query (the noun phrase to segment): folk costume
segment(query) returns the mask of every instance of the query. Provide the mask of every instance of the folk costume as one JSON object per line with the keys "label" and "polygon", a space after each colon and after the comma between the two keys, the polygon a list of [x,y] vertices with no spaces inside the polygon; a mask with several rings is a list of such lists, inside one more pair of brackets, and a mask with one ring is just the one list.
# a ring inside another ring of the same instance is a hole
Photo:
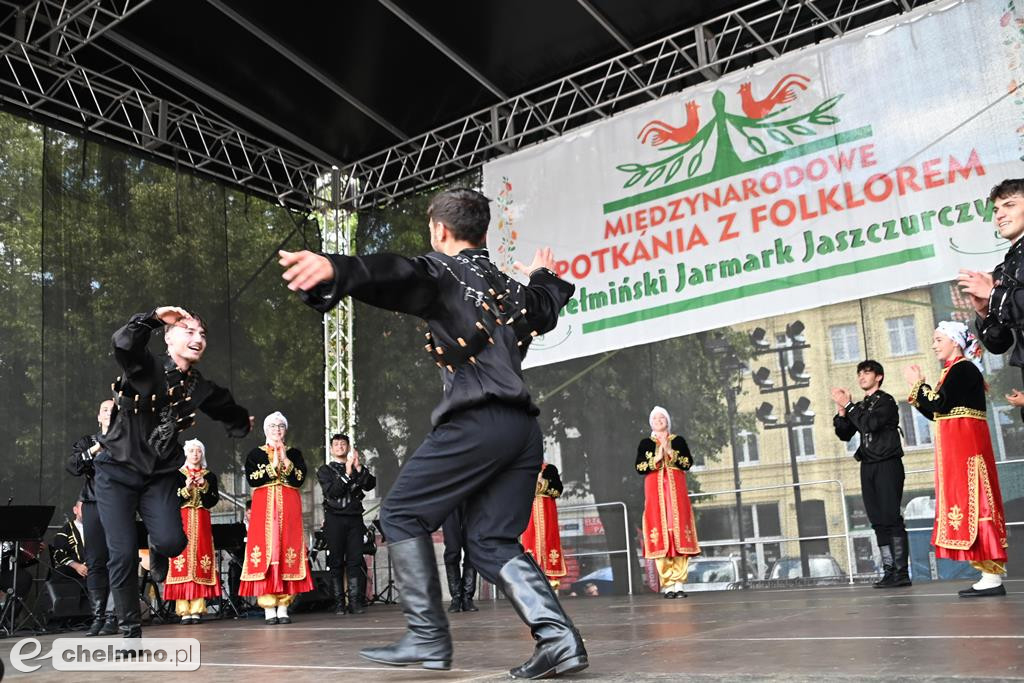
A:
{"label": "folk costume", "polygon": [[[982,579],[971,588],[959,593],[963,597],[1006,595],[1002,583],[1008,547],[1004,511],[997,470],[986,417],[985,383],[982,373],[968,357],[960,356],[946,362],[934,389],[922,379],[913,387],[908,400],[927,418],[936,422],[935,462],[936,505],[932,541],[937,557],[969,562],[982,573]],[[971,357],[975,354],[977,342],[963,323],[943,321],[937,331],[951,338]]]}
{"label": "folk costume", "polygon": [[[265,609],[269,623],[291,623],[286,610],[297,594],[313,590],[313,585],[303,524],[300,490],[305,480],[307,470],[301,450],[282,446],[289,462],[283,465],[279,454],[268,444],[248,452],[245,465],[246,478],[253,492],[244,566],[239,589],[239,596],[258,596],[258,604]],[[271,420],[285,420],[279,412],[266,417],[265,431]]]}
{"label": "folk costume", "polygon": [[[688,573],[689,557],[700,554],[694,517],[688,494],[685,472],[692,466],[692,458],[688,446],[682,436],[669,433],[670,452],[655,462],[660,445],[648,436],[639,442],[635,466],[636,471],[644,477],[645,502],[642,531],[643,535],[644,557],[655,560],[662,592],[666,598],[685,597],[684,587]],[[665,409],[656,406],[651,412],[651,419],[660,414],[666,418],[671,433],[671,418]]]}
{"label": "folk costume", "polygon": [[201,466],[194,468],[187,463],[179,469],[180,478],[177,493],[180,499],[181,521],[189,543],[183,552],[171,560],[164,590],[163,600],[176,600],[176,612],[182,619],[183,624],[198,623],[206,610],[206,599],[220,597],[221,591],[213,542],[210,511],[219,501],[217,477],[207,468],[204,445],[196,439],[186,443],[186,447],[195,444],[204,451]]}
{"label": "folk costume", "polygon": [[[412,259],[390,254],[359,256],[328,255],[334,269],[333,279],[301,295],[315,309],[325,313],[347,295],[377,307],[415,315],[428,322],[427,351],[438,366],[444,394],[432,414],[433,430],[407,460],[381,507],[381,520],[409,630],[397,643],[360,651],[372,661],[395,665],[418,663],[429,669],[449,669],[453,645],[444,608],[431,535],[454,509],[464,504],[470,562],[486,579],[501,588],[537,641],[532,659],[509,672],[515,677],[530,678],[579,671],[587,666],[587,655],[580,636],[535,561],[523,552],[519,539],[528,523],[537,473],[542,463],[542,435],[536,419],[538,412],[525,385],[521,363],[534,336],[555,329],[560,311],[575,289],[545,267],[534,270],[525,286],[500,271],[483,248],[466,248],[454,255],[434,252]],[[453,190],[463,196],[480,195],[468,190]]]}
{"label": "folk costume", "polygon": [[556,465],[545,463],[538,478],[535,493],[530,521],[521,539],[525,552],[533,556],[555,589],[559,587],[559,579],[567,574],[561,543],[556,499],[563,493],[563,486]]}
{"label": "folk costume", "polygon": [[113,385],[116,408],[109,431],[100,440],[105,449],[94,458],[96,499],[109,550],[108,572],[121,634],[127,638],[141,638],[140,609],[137,566],[139,545],[134,517],[137,511],[148,529],[151,560],[157,566],[162,558],[176,557],[187,547],[187,540],[181,524],[178,470],[185,458],[178,434],[194,424],[197,408],[224,425],[230,437],[244,438],[250,431],[249,411],[235,403],[230,391],[206,379],[194,367],[182,372],[168,355],[154,356],[147,348],[152,332],[164,326],[153,312],[135,315],[112,336],[114,355],[123,372]]}
{"label": "folk costume", "polygon": [[[363,522],[363,500],[366,491],[372,491],[377,481],[364,463],[359,470],[353,467],[348,471],[345,464],[333,458],[329,463],[320,466],[317,471],[317,478],[323,492],[324,520],[323,528],[329,551],[329,568],[336,601],[335,614],[365,614],[366,566],[363,559],[363,545],[365,530]],[[347,608],[344,587],[347,573],[348,603]]]}
{"label": "folk costume", "polygon": [[905,474],[902,458],[903,454],[899,430],[899,411],[895,399],[879,388],[860,402],[845,405],[845,415],[834,415],[833,422],[835,432],[842,441],[849,441],[859,433],[860,442],[854,457],[860,464],[861,489],[867,515],[874,531],[882,560],[883,578],[873,585],[877,588],[912,586],[909,574],[909,542],[901,511]]}
{"label": "folk costume", "polygon": [[88,573],[85,578],[93,620],[86,634],[87,637],[112,635],[117,632],[117,619],[112,611],[107,611],[110,589],[107,565],[109,557],[106,535],[99,513],[95,495],[94,472],[93,461],[100,448],[99,441],[103,436],[102,432],[84,436],[74,444],[64,469],[74,476],[81,476],[84,480],[80,494],[82,515],[84,555]]}

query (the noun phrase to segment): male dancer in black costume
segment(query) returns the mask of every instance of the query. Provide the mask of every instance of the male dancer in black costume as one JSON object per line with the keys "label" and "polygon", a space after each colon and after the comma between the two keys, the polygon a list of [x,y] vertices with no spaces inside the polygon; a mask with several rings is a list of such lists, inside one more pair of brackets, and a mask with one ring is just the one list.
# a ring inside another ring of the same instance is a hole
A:
{"label": "male dancer in black costume", "polygon": [[538,250],[532,266],[516,265],[530,280],[525,287],[502,273],[489,259],[484,245],[490,216],[487,198],[475,191],[457,188],[434,197],[427,211],[433,252],[414,259],[388,254],[355,257],[281,252],[287,285],[318,311],[326,312],[347,295],[379,307],[418,316],[428,322],[427,350],[440,367],[444,395],[432,415],[433,430],[405,463],[381,508],[381,523],[387,542],[409,631],[395,644],[361,650],[363,657],[393,666],[419,663],[429,669],[449,669],[453,646],[443,603],[431,534],[454,509],[465,501],[468,550],[471,562],[484,577],[501,588],[537,641],[533,657],[509,673],[518,678],[539,678],[580,671],[589,664],[582,640],[539,567],[517,541],[527,526],[543,451],[537,413],[522,378],[521,361],[533,336],[552,330],[575,288],[549,270],[555,263],[549,249]]}
{"label": "male dancer in black costume", "polygon": [[85,555],[85,564],[88,569],[86,581],[93,620],[86,634],[87,637],[112,635],[117,632],[116,616],[106,613],[109,591],[107,564],[109,559],[106,536],[99,514],[95,496],[93,460],[102,449],[99,441],[109,429],[115,401],[107,399],[100,404],[97,417],[99,432],[84,436],[74,444],[65,468],[71,474],[84,477],[84,482],[80,493]]}
{"label": "male dancer in black costume", "polygon": [[[250,433],[253,419],[244,408],[235,403],[229,391],[205,379],[192,366],[200,361],[206,347],[206,325],[196,315],[180,307],[164,306],[144,314],[136,314],[112,336],[114,355],[123,372],[114,385],[115,414],[110,429],[100,440],[104,448],[94,459],[96,500],[109,547],[108,574],[121,634],[125,638],[141,638],[137,567],[138,549],[135,515],[137,511],[147,527],[154,575],[166,574],[168,558],[178,556],[188,545],[180,517],[180,500],[177,495],[179,468],[185,460],[178,434],[194,424],[196,408],[226,425],[229,435],[240,438]],[[163,327],[168,354],[155,357],[147,348],[152,332]]]}

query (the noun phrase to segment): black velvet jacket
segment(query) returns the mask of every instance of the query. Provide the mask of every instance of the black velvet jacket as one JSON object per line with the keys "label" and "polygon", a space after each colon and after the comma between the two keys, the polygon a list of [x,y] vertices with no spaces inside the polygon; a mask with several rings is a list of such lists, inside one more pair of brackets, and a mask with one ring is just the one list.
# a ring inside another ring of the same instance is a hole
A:
{"label": "black velvet jacket", "polygon": [[177,486],[177,494],[180,500],[180,507],[199,507],[211,509],[220,501],[218,482],[216,475],[205,468],[201,470],[204,481],[204,485],[198,488],[194,487],[188,487],[188,477],[184,466],[178,470],[180,474]]}
{"label": "black velvet jacket", "polygon": [[[178,469],[184,463],[184,451],[176,435],[192,424],[196,407],[214,419],[224,423],[230,436],[240,438],[248,434],[250,426],[248,410],[235,403],[230,391],[206,379],[195,368],[186,373],[178,373],[171,359],[165,355],[155,356],[146,348],[152,333],[164,325],[151,313],[134,315],[125,326],[115,332],[112,339],[115,358],[124,372],[116,384],[114,398],[117,405],[110,428],[101,440],[106,449],[96,457],[97,462],[111,461],[132,467],[144,475],[164,474]],[[168,378],[181,375],[182,385],[169,386]],[[155,438],[159,428],[165,431],[165,438]],[[172,398],[169,388],[180,393]]]}
{"label": "black velvet jacket", "polygon": [[559,472],[556,466],[547,462],[542,470],[540,477],[537,484],[535,495],[541,495],[553,498],[557,498],[561,496],[564,490],[563,484],[560,478]]}
{"label": "black velvet jacket", "polygon": [[286,448],[286,454],[291,463],[287,468],[274,468],[267,452],[262,447],[252,449],[247,456],[245,464],[245,469],[247,481],[250,487],[255,488],[277,483],[296,488],[301,488],[306,477],[307,467],[300,450],[295,448]]}
{"label": "black velvet jacket", "polygon": [[635,466],[638,473],[642,475],[647,475],[666,465],[671,468],[689,470],[693,463],[691,454],[685,440],[682,436],[672,435],[670,443],[672,453],[665,463],[665,459],[656,464],[654,460],[657,452],[657,443],[652,439],[648,437],[641,440],[638,446]]}
{"label": "black velvet jacket", "polygon": [[891,395],[879,389],[859,402],[848,407],[845,416],[835,415],[833,422],[836,435],[843,441],[849,441],[859,432],[861,436],[861,442],[854,456],[856,460],[868,463],[879,462],[903,455],[899,431],[899,413],[897,403]]}
{"label": "black velvet jacket", "polygon": [[931,421],[939,417],[960,416],[985,417],[986,406],[984,377],[979,369],[969,360],[961,358],[943,371],[945,378],[938,390],[933,390],[931,386],[923,382],[918,382],[912,390],[908,401]]}
{"label": "black velvet jacket", "polygon": [[375,488],[376,480],[365,465],[358,471],[353,468],[351,476],[346,473],[346,468],[344,464],[332,460],[330,463],[320,466],[317,471],[317,477],[323,492],[324,512],[337,515],[362,515],[364,492]]}
{"label": "black velvet jacket", "polygon": [[[526,287],[504,274],[490,261],[486,248],[466,249],[454,256],[434,252],[412,259],[392,254],[357,256],[327,255],[334,267],[334,279],[300,295],[306,303],[322,313],[331,310],[345,295],[381,308],[415,315],[427,321],[430,332],[428,351],[441,367],[443,397],[430,416],[434,425],[442,423],[451,413],[493,400],[522,406],[535,415],[538,411],[530,399],[520,365],[532,337],[555,328],[560,312],[576,288],[547,269],[534,270]],[[496,305],[495,294],[501,295],[501,306],[519,319],[517,323],[490,324]],[[485,326],[489,332],[484,334],[485,343],[467,362],[448,361],[466,347],[473,348]]]}

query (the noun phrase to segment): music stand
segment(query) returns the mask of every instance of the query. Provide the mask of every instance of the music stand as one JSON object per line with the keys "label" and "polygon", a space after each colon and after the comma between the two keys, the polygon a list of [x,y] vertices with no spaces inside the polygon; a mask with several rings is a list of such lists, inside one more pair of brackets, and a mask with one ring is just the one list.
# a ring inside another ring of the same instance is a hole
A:
{"label": "music stand", "polygon": [[[370,604],[375,604],[379,603],[387,605],[396,604],[398,591],[393,578],[392,564],[390,558],[390,549],[388,549],[387,576],[387,582],[382,590],[374,594],[373,598],[370,600]],[[387,540],[382,529],[379,518],[373,520],[372,524],[380,535],[382,540],[387,545]],[[375,554],[373,571],[374,573],[374,586],[377,587],[377,569],[378,563],[376,558],[380,556]]]}
{"label": "music stand", "polygon": [[[226,615],[225,606],[234,614],[234,618],[243,618],[244,616],[234,600],[241,598],[233,593],[230,578],[230,569],[233,555],[238,554],[233,551],[244,552],[246,527],[243,523],[223,523],[211,525],[214,547],[218,557],[218,569],[221,581],[221,593],[218,604],[218,618],[223,619]],[[228,572],[223,571],[224,557],[225,552],[228,556]]]}
{"label": "music stand", "polygon": [[[16,618],[19,605],[24,611],[23,624],[27,623],[29,616],[40,632],[46,629],[29,607],[25,599],[17,595],[17,580],[21,548],[21,543],[26,541],[37,542],[41,541],[54,514],[55,506],[49,505],[9,505],[4,507],[4,514],[0,516],[0,542],[12,543],[13,562],[12,581],[3,610],[0,614],[0,629],[8,636],[13,636],[16,631]],[[2,563],[2,545],[0,545],[0,563]],[[9,628],[6,622],[9,618]]]}

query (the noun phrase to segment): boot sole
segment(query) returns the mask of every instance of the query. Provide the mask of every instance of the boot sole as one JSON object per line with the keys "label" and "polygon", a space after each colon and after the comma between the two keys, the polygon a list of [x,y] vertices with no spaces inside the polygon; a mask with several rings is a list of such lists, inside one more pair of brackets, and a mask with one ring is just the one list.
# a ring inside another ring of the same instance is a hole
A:
{"label": "boot sole", "polygon": [[451,670],[451,660],[425,660],[402,662],[398,662],[375,658],[361,652],[360,656],[370,661],[381,664],[397,667],[403,667],[415,665],[421,665],[423,669],[434,670]]}
{"label": "boot sole", "polygon": [[577,656],[566,659],[544,672],[530,677],[516,675],[510,671],[511,678],[534,680],[549,678],[561,675],[577,673],[589,667],[589,662],[587,656]]}

